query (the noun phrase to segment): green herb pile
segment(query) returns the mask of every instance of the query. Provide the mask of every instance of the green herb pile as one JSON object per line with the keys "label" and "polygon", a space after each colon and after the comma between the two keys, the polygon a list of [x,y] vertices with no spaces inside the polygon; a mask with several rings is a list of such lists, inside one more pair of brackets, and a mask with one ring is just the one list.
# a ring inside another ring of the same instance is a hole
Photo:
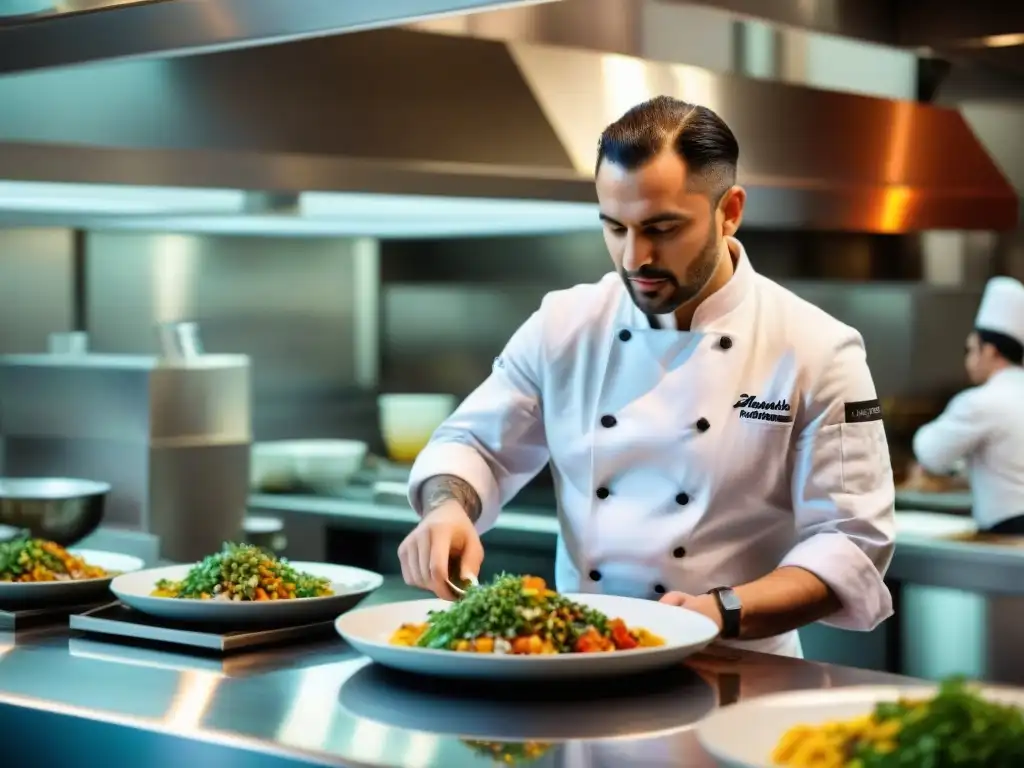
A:
{"label": "green herb pile", "polygon": [[953,679],[943,683],[937,696],[924,704],[909,702],[882,703],[875,708],[875,720],[899,720],[902,727],[897,737],[897,750],[882,755],[867,746],[857,747],[848,768],[1024,768],[1024,712],[1016,706],[996,704],[977,695],[962,679]]}
{"label": "green herb pile", "polygon": [[179,582],[164,580],[158,582],[156,592],[161,595],[186,599],[266,600],[317,597],[333,593],[329,580],[297,571],[284,559],[277,559],[254,545],[226,543],[222,551],[208,556],[189,570],[185,578]]}
{"label": "green herb pile", "polygon": [[579,636],[592,626],[603,635],[607,630],[608,617],[588,607],[572,601],[550,590],[540,591],[524,587],[524,577],[501,574],[489,584],[470,589],[465,597],[444,611],[430,612],[427,629],[416,644],[422,647],[437,649],[452,649],[458,641],[486,637],[510,639],[521,636],[537,635],[552,642],[556,651],[560,653],[572,651]]}

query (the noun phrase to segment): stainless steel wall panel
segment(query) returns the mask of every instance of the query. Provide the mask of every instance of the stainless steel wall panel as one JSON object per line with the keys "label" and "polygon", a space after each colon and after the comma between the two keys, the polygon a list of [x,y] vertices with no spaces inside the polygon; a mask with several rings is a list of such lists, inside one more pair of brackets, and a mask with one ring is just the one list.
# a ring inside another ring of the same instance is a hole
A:
{"label": "stainless steel wall panel", "polygon": [[[568,236],[384,243],[382,249],[381,385],[388,390],[449,391],[465,395],[488,374],[492,360],[514,331],[539,305],[545,292],[596,280],[612,268],[599,233]],[[920,283],[921,260],[914,243],[848,235],[823,237],[810,233],[744,230],[741,235],[755,268],[862,332],[877,388],[882,396],[948,393],[963,386],[962,341],[971,328],[984,278],[980,275],[970,286],[936,288]]]}
{"label": "stainless steel wall panel", "polygon": [[366,356],[376,348],[378,273],[375,240],[292,239],[92,232],[86,238],[87,286],[86,316],[94,351],[149,354],[157,349],[156,323],[180,320],[198,320],[207,353],[247,354],[252,360],[253,427],[255,440],[311,436],[329,437],[350,436],[373,441],[377,434],[372,378],[376,375]]}
{"label": "stainless steel wall panel", "polygon": [[12,229],[0,229],[0,354],[44,352],[47,348],[47,338],[50,333],[71,331],[74,327],[73,298],[74,292],[73,231],[65,229]]}

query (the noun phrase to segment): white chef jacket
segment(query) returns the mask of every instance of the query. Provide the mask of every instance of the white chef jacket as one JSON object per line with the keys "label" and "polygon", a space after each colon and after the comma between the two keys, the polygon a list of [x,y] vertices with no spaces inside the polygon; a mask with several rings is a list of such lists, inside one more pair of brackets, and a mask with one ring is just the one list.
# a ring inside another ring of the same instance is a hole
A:
{"label": "white chef jacket", "polygon": [[1024,514],[1024,411],[1017,407],[1024,393],[1024,369],[1014,366],[998,371],[984,384],[965,390],[954,397],[939,417],[919,429],[914,438],[913,447],[916,459],[925,469],[935,474],[944,474],[952,471],[962,460],[966,464],[972,489],[973,515],[980,528],[986,529],[1012,517]]}
{"label": "white chef jacket", "polygon": [[[859,333],[755,271],[738,241],[729,240],[737,263],[732,279],[697,308],[690,331],[658,328],[632,302],[618,274],[546,295],[539,309],[514,334],[486,379],[438,429],[411,469],[409,501],[417,511],[422,482],[438,474],[456,475],[473,485],[484,505],[477,526],[482,533],[494,525],[501,508],[550,460],[555,485],[560,532],[556,557],[556,588],[563,592],[604,593],[653,598],[668,590],[698,595],[718,586],[736,586],[761,578],[780,566],[800,566],[822,578],[840,597],[843,609],[825,622],[843,628],[869,631],[892,614],[891,596],[882,580],[894,550],[894,485],[880,409]],[[734,642],[738,647],[796,656],[802,655],[796,631],[767,640]]]}

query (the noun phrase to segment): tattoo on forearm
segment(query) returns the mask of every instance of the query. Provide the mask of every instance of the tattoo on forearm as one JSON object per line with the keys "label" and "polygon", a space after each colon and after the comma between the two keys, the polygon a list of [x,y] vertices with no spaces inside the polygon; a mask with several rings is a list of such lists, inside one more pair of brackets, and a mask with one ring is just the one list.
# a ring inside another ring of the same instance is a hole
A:
{"label": "tattoo on forearm", "polygon": [[430,478],[424,482],[420,494],[420,498],[424,513],[430,512],[446,502],[453,500],[459,503],[473,522],[478,520],[482,511],[482,504],[479,496],[470,484],[458,477],[451,475],[439,475]]}

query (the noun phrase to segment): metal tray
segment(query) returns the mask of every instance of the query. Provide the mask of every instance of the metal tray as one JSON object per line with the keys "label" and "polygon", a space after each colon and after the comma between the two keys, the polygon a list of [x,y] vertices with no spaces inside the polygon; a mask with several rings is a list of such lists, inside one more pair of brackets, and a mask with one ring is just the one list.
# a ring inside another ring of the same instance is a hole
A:
{"label": "metal tray", "polygon": [[100,603],[93,601],[86,604],[77,603],[69,606],[53,605],[40,608],[25,609],[19,608],[0,608],[0,631],[11,632],[16,632],[28,629],[35,629],[49,624],[66,623],[69,616],[108,606],[111,602],[107,601]]}
{"label": "metal tray", "polygon": [[225,653],[294,641],[304,642],[320,638],[334,632],[333,621],[276,627],[218,631],[211,627],[172,622],[149,616],[119,603],[114,603],[70,615],[70,629],[82,632],[132,640],[179,646],[221,653]]}
{"label": "metal tray", "polygon": [[80,633],[73,633],[68,640],[68,650],[72,656],[126,665],[182,672],[199,671],[212,672],[227,678],[242,678],[284,670],[299,670],[349,660],[352,655],[351,649],[335,636],[293,644],[241,649],[230,653],[156,643],[148,641]]}

